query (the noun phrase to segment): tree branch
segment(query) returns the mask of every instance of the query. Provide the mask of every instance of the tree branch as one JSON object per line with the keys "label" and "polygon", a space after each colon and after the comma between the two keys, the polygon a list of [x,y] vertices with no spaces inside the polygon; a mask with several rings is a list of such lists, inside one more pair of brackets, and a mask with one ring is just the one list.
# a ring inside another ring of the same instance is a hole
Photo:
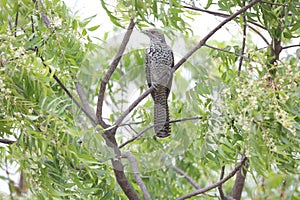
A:
{"label": "tree branch", "polygon": [[121,161],[121,152],[119,148],[118,147],[115,137],[116,128],[112,128],[104,132],[102,135],[105,141],[107,146],[113,148],[115,154],[115,158],[111,159],[111,161],[116,180],[124,192],[128,199],[133,200],[138,200],[140,199],[131,184],[126,177],[124,170],[124,167]]}
{"label": "tree branch", "polygon": [[[266,4],[278,6],[289,7],[289,4],[273,3],[275,2],[273,2],[263,1],[261,2]],[[300,8],[300,6],[295,5],[295,8]]]}
{"label": "tree branch", "polygon": [[[73,78],[75,85],[77,93],[82,103],[84,109],[88,112],[91,117],[93,117],[93,121],[92,121],[93,123],[97,121],[96,117],[90,106],[80,83],[77,79],[73,77]],[[96,124],[93,124],[93,126],[96,126]]]}
{"label": "tree branch", "polygon": [[0,143],[7,144],[12,144],[16,142],[16,141],[5,139],[0,139]]}
{"label": "tree branch", "polygon": [[[192,56],[196,51],[204,45],[211,36],[227,23],[233,19],[240,14],[244,12],[248,9],[253,6],[257,3],[261,1],[262,0],[253,0],[252,2],[242,8],[238,11],[227,18],[216,27],[210,32],[191,50],[172,68],[172,73],[174,73],[182,64],[186,62],[188,58]],[[151,87],[145,91],[140,97],[131,104],[127,110],[125,110],[115,123],[114,126],[118,127],[122,122],[127,115],[139,104],[139,102],[143,100],[153,89],[153,87]],[[102,117],[102,112],[103,100],[105,89],[105,85],[103,88],[103,84],[107,85],[107,81],[105,81],[106,76],[107,77],[109,78],[114,70],[112,68],[112,70],[111,74],[109,69],[109,71],[102,81],[101,87],[99,92],[98,99],[97,111],[96,115],[99,122],[99,118],[101,123]]]}
{"label": "tree branch", "polygon": [[282,47],[282,50],[285,49],[296,47],[300,47],[300,44],[296,44],[298,45],[293,45]]}
{"label": "tree branch", "polygon": [[119,127],[126,126],[128,126],[140,124],[147,122],[144,120],[143,121],[137,122],[132,122],[120,124]]}
{"label": "tree branch", "polygon": [[128,159],[130,161],[134,175],[135,178],[137,183],[142,191],[143,195],[146,200],[151,200],[151,197],[147,189],[140,176],[140,173],[138,169],[138,165],[135,158],[131,152],[127,151],[127,152],[122,153],[122,157],[124,157]]}
{"label": "tree branch", "polygon": [[[186,5],[183,5],[184,8],[196,11],[198,11],[210,14],[216,16],[224,18],[230,17],[230,15],[229,14],[213,11],[207,10],[194,6],[192,6],[186,3]],[[259,27],[265,30],[266,30],[266,28],[260,24],[257,23],[252,21],[247,21],[247,22]]]}
{"label": "tree branch", "polygon": [[[139,138],[139,137],[147,131],[155,126],[155,125],[150,125],[151,126],[146,127],[146,128],[131,139],[125,142],[119,146],[119,148],[123,148],[123,147]],[[178,122],[191,120],[202,119],[202,117],[201,116],[197,116],[195,117],[185,118],[174,120],[170,120],[169,123],[174,123]],[[163,122],[156,124],[157,127],[158,126],[162,125],[166,122]]]}
{"label": "tree branch", "polygon": [[247,5],[243,7],[239,10],[223,21],[216,27],[205,36],[198,44],[181,59],[173,68],[173,72],[177,70],[182,64],[186,62],[186,60],[190,57],[200,48],[204,45],[211,36],[226,24],[232,20],[237,16],[242,13],[256,4],[262,0],[253,0],[252,2]]}
{"label": "tree branch", "polygon": [[[245,55],[244,54],[246,43],[246,34],[247,26],[246,17],[245,13],[242,13],[243,25],[243,37],[242,46],[241,55]],[[243,56],[241,56],[239,61],[238,72],[238,76],[240,76],[240,74],[242,67],[243,60]],[[243,8],[245,5],[245,0],[243,0]]]}
{"label": "tree branch", "polygon": [[135,23],[133,19],[131,19],[130,22],[129,27],[128,25],[127,31],[124,36],[123,40],[117,53],[110,66],[110,67],[105,75],[102,80],[101,83],[100,89],[98,94],[98,98],[96,115],[98,122],[103,128],[107,128],[109,125],[104,122],[103,119],[102,115],[103,109],[104,96],[106,88],[106,86],[109,80],[116,69],[119,62],[124,52],[128,42],[131,36]]}
{"label": "tree branch", "polygon": [[[71,93],[60,80],[54,73],[53,77],[54,79],[58,84],[65,92],[70,98],[77,106],[81,111],[85,113],[85,114],[91,121],[93,125],[95,125],[97,124],[94,117],[92,116],[90,112],[83,107]],[[52,69],[48,66],[45,64],[45,59],[41,56],[39,54],[39,48],[36,46],[35,45],[34,51],[35,51],[37,56],[42,60],[42,64],[46,67],[48,68],[50,73],[52,72]],[[51,29],[50,24],[49,18],[43,13],[42,12],[43,16],[42,19],[45,24],[47,27],[47,28]],[[33,34],[35,32],[33,19],[31,15],[31,22],[32,30]],[[36,6],[37,11],[38,9],[38,2],[33,0]],[[53,33],[56,30],[52,30]],[[42,4],[42,1],[39,2]]]}
{"label": "tree branch", "polygon": [[204,46],[215,50],[224,52],[230,54],[234,55],[238,57],[242,56],[246,58],[247,59],[249,59],[247,56],[243,55],[233,52],[229,51],[225,49],[223,49],[216,47],[206,44],[202,45]]}
{"label": "tree branch", "polygon": [[238,57],[242,56],[245,59],[255,62],[262,64],[263,64],[263,63],[253,59],[254,58],[251,58],[248,56],[243,55],[233,52],[227,50],[212,46],[205,44],[204,46],[215,50],[220,51],[227,53],[232,54]]}
{"label": "tree branch", "polygon": [[270,44],[266,38],[257,30],[253,27],[249,25],[247,25],[250,29],[257,33],[264,41],[269,47]]}
{"label": "tree branch", "polygon": [[244,185],[246,177],[247,171],[248,165],[249,167],[248,160],[247,158],[246,158],[243,165],[240,168],[236,175],[236,177],[234,185],[231,192],[231,197],[236,200],[240,200]]}
{"label": "tree branch", "polygon": [[[219,192],[221,200],[226,200],[226,198],[223,191],[222,186],[222,185],[221,183],[218,187]],[[224,164],[221,169],[220,180],[219,178],[220,181],[224,178],[225,166]]]}
{"label": "tree branch", "polygon": [[241,161],[227,176],[223,179],[205,188],[200,189],[196,190],[195,191],[188,194],[181,196],[183,197],[178,198],[178,200],[183,200],[197,195],[200,194],[204,193],[210,190],[215,188],[229,180],[230,178],[234,176],[237,172],[243,165],[247,158],[245,157],[243,157]]}
{"label": "tree branch", "polygon": [[186,180],[192,184],[194,188],[199,189],[200,189],[200,186],[195,182],[197,181],[195,181],[187,174],[179,168],[176,166],[172,166],[175,171],[179,174],[183,176]]}
{"label": "tree branch", "polygon": [[129,113],[145,98],[148,94],[150,94],[153,89],[154,89],[152,85],[150,88],[149,88],[145,91],[126,109],[116,121],[114,124],[114,126],[118,127]]}
{"label": "tree branch", "polygon": [[[93,116],[91,115],[90,114],[77,100],[66,87],[54,73],[53,77],[54,79],[58,84],[65,92],[70,98],[77,106],[83,113],[85,113],[86,116],[91,120],[92,124],[97,124],[96,121],[95,121]],[[42,64],[46,67],[48,68],[50,73],[52,72],[51,68],[45,64],[45,61],[43,57],[41,56],[39,56],[42,61]],[[37,50],[37,55],[38,53],[38,48]]]}

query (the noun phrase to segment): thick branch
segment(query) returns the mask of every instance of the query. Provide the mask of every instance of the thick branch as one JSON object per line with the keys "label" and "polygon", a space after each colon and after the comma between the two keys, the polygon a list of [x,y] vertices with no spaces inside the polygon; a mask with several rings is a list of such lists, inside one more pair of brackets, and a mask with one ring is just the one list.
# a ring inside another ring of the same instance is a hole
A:
{"label": "thick branch", "polygon": [[246,177],[247,171],[248,166],[249,166],[247,158],[246,158],[244,163],[242,167],[239,170],[236,175],[236,177],[234,185],[231,192],[231,197],[236,200],[240,200],[244,185]]}
{"label": "thick branch", "polygon": [[106,86],[109,80],[116,69],[119,62],[124,52],[131,35],[133,30],[133,28],[135,25],[135,23],[133,19],[131,19],[130,22],[129,26],[128,26],[126,34],[124,36],[123,40],[117,53],[110,66],[110,67],[105,75],[102,80],[101,83],[100,89],[98,94],[98,98],[96,115],[98,122],[103,128],[107,128],[108,126],[103,120],[102,114],[103,110],[104,95],[106,88]]}
{"label": "thick branch", "polygon": [[262,0],[253,0],[252,2],[247,5],[243,7],[235,13],[231,15],[231,16],[227,18],[223,21],[216,27],[205,36],[194,48],[190,51],[174,66],[173,71],[176,71],[182,64],[186,62],[186,60],[190,57],[200,48],[204,45],[211,36],[226,24],[232,20],[237,16],[242,13],[256,4]]}
{"label": "thick branch", "polygon": [[192,178],[187,174],[179,168],[176,166],[172,166],[175,171],[179,174],[183,176],[188,182],[192,184],[194,188],[199,189],[200,189],[200,186],[196,183],[197,182],[192,179],[194,178]]}
{"label": "thick branch", "polygon": [[215,188],[229,180],[230,178],[234,176],[237,172],[243,165],[247,158],[245,157],[243,157],[243,158],[239,164],[223,179],[205,188],[200,189],[196,190],[195,191],[185,195],[177,199],[179,200],[183,200],[197,195],[200,194],[204,193],[210,190]]}
{"label": "thick branch", "polygon": [[145,199],[147,200],[151,200],[151,197],[147,189],[140,176],[140,173],[138,169],[138,165],[135,158],[131,152],[127,151],[127,152],[122,153],[122,157],[124,157],[128,159],[129,160],[132,167],[133,172],[137,183],[140,188],[141,189]]}
{"label": "thick branch", "polygon": [[[150,129],[154,127],[154,125],[150,125],[152,126],[149,126],[135,136],[131,139],[125,142],[118,147],[121,148],[134,141],[137,139],[143,134]],[[191,120],[202,119],[202,117],[201,116],[197,116],[195,117],[185,118],[174,120],[170,120],[169,123],[174,123],[178,122]],[[165,124],[165,122],[160,123],[156,124],[156,126],[159,126]]]}
{"label": "thick branch", "polygon": [[103,133],[102,135],[107,145],[108,146],[114,149],[115,157],[116,158],[111,159],[111,161],[113,168],[114,173],[117,181],[120,186],[128,198],[129,199],[135,200],[139,200],[140,199],[131,184],[126,177],[124,171],[124,167],[121,161],[121,156],[122,156],[119,148],[118,147],[115,137],[115,134],[116,128],[113,128]]}

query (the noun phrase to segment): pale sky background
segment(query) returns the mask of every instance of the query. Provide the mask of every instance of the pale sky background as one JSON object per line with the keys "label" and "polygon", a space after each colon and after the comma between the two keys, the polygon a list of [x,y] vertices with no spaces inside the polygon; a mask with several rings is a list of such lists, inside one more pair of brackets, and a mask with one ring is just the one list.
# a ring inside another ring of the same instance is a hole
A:
{"label": "pale sky background", "polygon": [[[109,19],[104,11],[101,6],[100,0],[64,0],[67,5],[74,13],[78,11],[77,15],[79,15],[81,19],[85,19],[96,14],[98,15],[91,21],[90,26],[100,25],[100,28],[95,31],[88,33],[91,35],[100,38],[103,36],[103,33],[112,30],[113,26]],[[191,22],[194,32],[194,34],[200,37],[204,36],[225,18],[215,17],[208,14],[202,14],[196,17],[194,22]],[[214,35],[211,39],[216,39],[219,41],[227,41],[234,37],[241,38],[241,30],[239,26],[234,23],[228,24]],[[16,183],[18,183],[19,173],[16,173],[17,167],[13,165],[9,167],[10,177]],[[6,181],[0,180],[0,191],[8,194],[9,190],[8,185]],[[257,43],[259,47],[265,46],[260,37],[253,35],[253,42]],[[0,176],[7,177],[6,172],[1,170],[0,171]],[[147,36],[140,36],[145,38]],[[134,34],[139,34],[138,32]],[[133,94],[133,96],[137,95]]]}

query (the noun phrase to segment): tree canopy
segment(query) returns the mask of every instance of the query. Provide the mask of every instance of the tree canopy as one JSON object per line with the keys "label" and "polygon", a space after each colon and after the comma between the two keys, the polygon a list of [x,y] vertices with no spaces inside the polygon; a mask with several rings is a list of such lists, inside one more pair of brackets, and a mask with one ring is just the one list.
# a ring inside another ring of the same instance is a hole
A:
{"label": "tree canopy", "polygon": [[[116,28],[108,31],[104,27],[89,25],[94,16],[83,20],[70,11],[62,0],[0,0],[0,103],[0,166],[7,176],[0,176],[9,186],[9,194],[1,193],[2,198],[57,199],[230,199],[300,199],[299,173],[300,169],[300,84],[300,4],[298,0],[244,0],[196,1],[156,0],[116,1],[100,0],[99,4]],[[172,135],[164,140],[156,138],[153,129],[153,101],[148,96],[155,88],[147,86],[144,66],[145,48],[149,41],[138,33],[142,28],[158,27],[166,36],[175,53],[174,80],[169,101]],[[217,18],[220,23],[203,35],[196,34],[203,19]],[[231,33],[233,37],[224,42],[212,37],[221,30]],[[14,182],[9,171],[10,165],[17,165],[20,181]],[[103,37],[93,38],[90,33],[97,30],[103,32]],[[223,30],[230,25],[238,27],[239,31]],[[259,38],[259,43],[253,38]]]}

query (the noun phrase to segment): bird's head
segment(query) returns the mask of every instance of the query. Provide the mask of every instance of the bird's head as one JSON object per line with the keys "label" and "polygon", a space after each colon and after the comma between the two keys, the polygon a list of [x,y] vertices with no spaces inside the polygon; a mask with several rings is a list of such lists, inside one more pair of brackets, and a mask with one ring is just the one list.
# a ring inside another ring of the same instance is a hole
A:
{"label": "bird's head", "polygon": [[144,29],[146,30],[142,30],[142,33],[146,34],[150,39],[151,41],[156,42],[160,42],[165,43],[165,38],[163,34],[157,29]]}

